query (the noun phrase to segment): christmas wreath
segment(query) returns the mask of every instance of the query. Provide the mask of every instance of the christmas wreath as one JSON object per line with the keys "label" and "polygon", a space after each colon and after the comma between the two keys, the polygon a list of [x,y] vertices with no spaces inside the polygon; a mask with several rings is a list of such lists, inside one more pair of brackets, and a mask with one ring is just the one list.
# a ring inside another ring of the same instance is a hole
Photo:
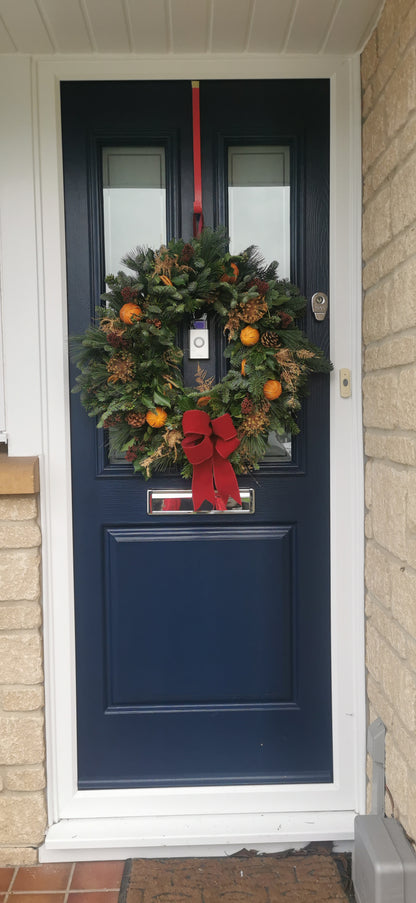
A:
{"label": "christmas wreath", "polygon": [[[206,229],[193,241],[173,240],[156,251],[140,247],[121,262],[132,272],[106,276],[108,290],[102,297],[104,305],[97,310],[97,322],[73,340],[79,372],[74,391],[81,392],[81,401],[90,416],[98,417],[98,428],[108,428],[111,453],[124,456],[147,479],[155,470],[178,468],[186,479],[199,464],[198,451],[208,438],[217,445],[216,452],[240,474],[258,468],[266,450],[270,431],[299,433],[296,419],[311,371],[329,371],[332,366],[320,349],[312,345],[296,323],[305,311],[306,302],[295,285],[277,278],[277,263],[266,265],[254,246],[237,255],[229,254],[226,232]],[[205,314],[216,318],[228,340],[224,353],[230,364],[224,378],[215,385],[198,364],[193,387],[184,386],[181,367],[183,352],[178,346],[178,329]]]}

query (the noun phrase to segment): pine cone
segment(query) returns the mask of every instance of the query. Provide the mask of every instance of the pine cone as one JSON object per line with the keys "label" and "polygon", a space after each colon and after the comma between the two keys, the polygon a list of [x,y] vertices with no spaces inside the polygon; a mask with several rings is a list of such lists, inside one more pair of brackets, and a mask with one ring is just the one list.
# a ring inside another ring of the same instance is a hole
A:
{"label": "pine cone", "polygon": [[247,415],[252,413],[254,409],[253,403],[249,396],[246,396],[243,400],[241,404],[241,409],[242,413]]}
{"label": "pine cone", "polygon": [[246,323],[251,324],[256,322],[262,318],[267,313],[268,309],[267,302],[263,299],[259,297],[247,301],[246,303],[240,305],[240,318]]}
{"label": "pine cone", "polygon": [[280,342],[279,338],[276,333],[269,330],[264,332],[261,336],[260,340],[263,346],[267,348],[275,348],[279,346]]}
{"label": "pine cone", "polygon": [[140,428],[145,422],[146,417],[145,413],[137,412],[131,412],[126,416],[126,420],[129,425],[136,428]]}

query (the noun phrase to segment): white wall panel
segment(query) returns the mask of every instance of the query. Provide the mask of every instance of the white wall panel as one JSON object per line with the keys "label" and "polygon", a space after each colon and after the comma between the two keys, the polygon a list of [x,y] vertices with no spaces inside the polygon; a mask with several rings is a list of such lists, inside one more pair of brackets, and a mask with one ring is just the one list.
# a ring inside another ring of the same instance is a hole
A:
{"label": "white wall panel", "polygon": [[39,6],[43,13],[49,31],[58,52],[67,53],[81,53],[90,52],[93,48],[88,33],[85,20],[78,2],[76,3],[71,0],[38,0]]}
{"label": "white wall panel", "polygon": [[188,52],[198,53],[207,51],[209,18],[208,4],[207,0],[198,0],[198,2],[190,2],[190,0],[171,0],[173,40],[173,50],[175,53]]}
{"label": "white wall panel", "polygon": [[266,52],[280,52],[284,46],[293,11],[293,0],[282,0],[278,3],[274,0],[256,0],[254,7],[251,29],[247,49],[251,52],[261,53]]}
{"label": "white wall panel", "polygon": [[169,49],[169,38],[165,4],[164,0],[142,0],[138,3],[134,0],[128,0],[128,9],[133,35],[134,49],[140,53],[166,53]]}
{"label": "white wall panel", "polygon": [[343,47],[348,46],[350,54],[361,50],[374,25],[380,11],[384,3],[378,0],[344,0],[336,15],[325,49],[329,53],[338,53]]}
{"label": "white wall panel", "polygon": [[351,54],[361,47],[384,4],[384,0],[0,0],[0,53],[21,52],[37,54],[60,53],[112,53],[179,54],[183,53],[204,54],[210,51],[224,53],[306,53]]}
{"label": "white wall panel", "polygon": [[211,48],[213,52],[224,52],[237,53],[241,52],[245,49],[248,33],[250,5],[250,0],[240,0],[237,6],[234,0],[213,0],[214,4],[214,13],[212,33],[212,46]]}
{"label": "white wall panel", "polygon": [[16,47],[11,38],[4,24],[0,18],[0,53],[11,53],[16,51]]}
{"label": "white wall panel", "polygon": [[4,356],[3,351],[3,333],[2,312],[1,289],[1,247],[0,249],[0,442],[7,442],[7,431],[4,386],[4,367],[3,360]]}
{"label": "white wall panel", "polygon": [[114,52],[118,53],[129,52],[130,48],[127,24],[121,0],[84,0],[95,48],[99,52]]}
{"label": "white wall panel", "polygon": [[288,52],[311,53],[319,52],[331,22],[338,0],[300,0],[293,23],[286,49]]}
{"label": "white wall panel", "polygon": [[2,139],[0,143],[0,256],[2,287],[2,317],[4,333],[4,370],[7,431],[9,439],[9,453],[15,455],[36,455],[42,452],[41,431],[40,343],[38,304],[39,275],[37,265],[37,225],[35,211],[35,186],[34,177],[31,63],[26,57],[7,56],[0,60],[0,119],[2,126]]}
{"label": "white wall panel", "polygon": [[33,0],[0,0],[0,14],[6,27],[9,32],[18,51],[25,53],[49,53],[54,50],[38,10]]}

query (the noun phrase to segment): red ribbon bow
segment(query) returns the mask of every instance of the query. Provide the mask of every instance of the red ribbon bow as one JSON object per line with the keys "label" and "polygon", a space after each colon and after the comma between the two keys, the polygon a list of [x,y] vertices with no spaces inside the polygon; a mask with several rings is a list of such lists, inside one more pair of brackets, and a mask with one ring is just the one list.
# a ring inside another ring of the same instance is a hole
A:
{"label": "red ribbon bow", "polygon": [[[197,410],[191,410],[184,413],[182,423],[185,438],[182,442],[184,453],[193,467],[192,492],[193,496],[194,510],[198,510],[205,499],[218,508],[218,497],[223,500],[225,507],[230,496],[241,505],[241,500],[235,473],[231,464],[227,459],[238,447],[240,443],[231,416],[227,413],[211,421],[209,415],[205,412]],[[214,488],[214,479],[217,491],[217,495]]]}

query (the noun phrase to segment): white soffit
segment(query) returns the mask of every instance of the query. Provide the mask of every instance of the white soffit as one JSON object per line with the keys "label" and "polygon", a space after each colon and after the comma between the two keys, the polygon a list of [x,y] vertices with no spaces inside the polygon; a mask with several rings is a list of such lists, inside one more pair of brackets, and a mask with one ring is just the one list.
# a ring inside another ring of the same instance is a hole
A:
{"label": "white soffit", "polygon": [[235,54],[248,53],[353,54],[361,50],[372,31],[385,0],[0,0],[0,53],[53,54],[113,53],[118,54]]}

